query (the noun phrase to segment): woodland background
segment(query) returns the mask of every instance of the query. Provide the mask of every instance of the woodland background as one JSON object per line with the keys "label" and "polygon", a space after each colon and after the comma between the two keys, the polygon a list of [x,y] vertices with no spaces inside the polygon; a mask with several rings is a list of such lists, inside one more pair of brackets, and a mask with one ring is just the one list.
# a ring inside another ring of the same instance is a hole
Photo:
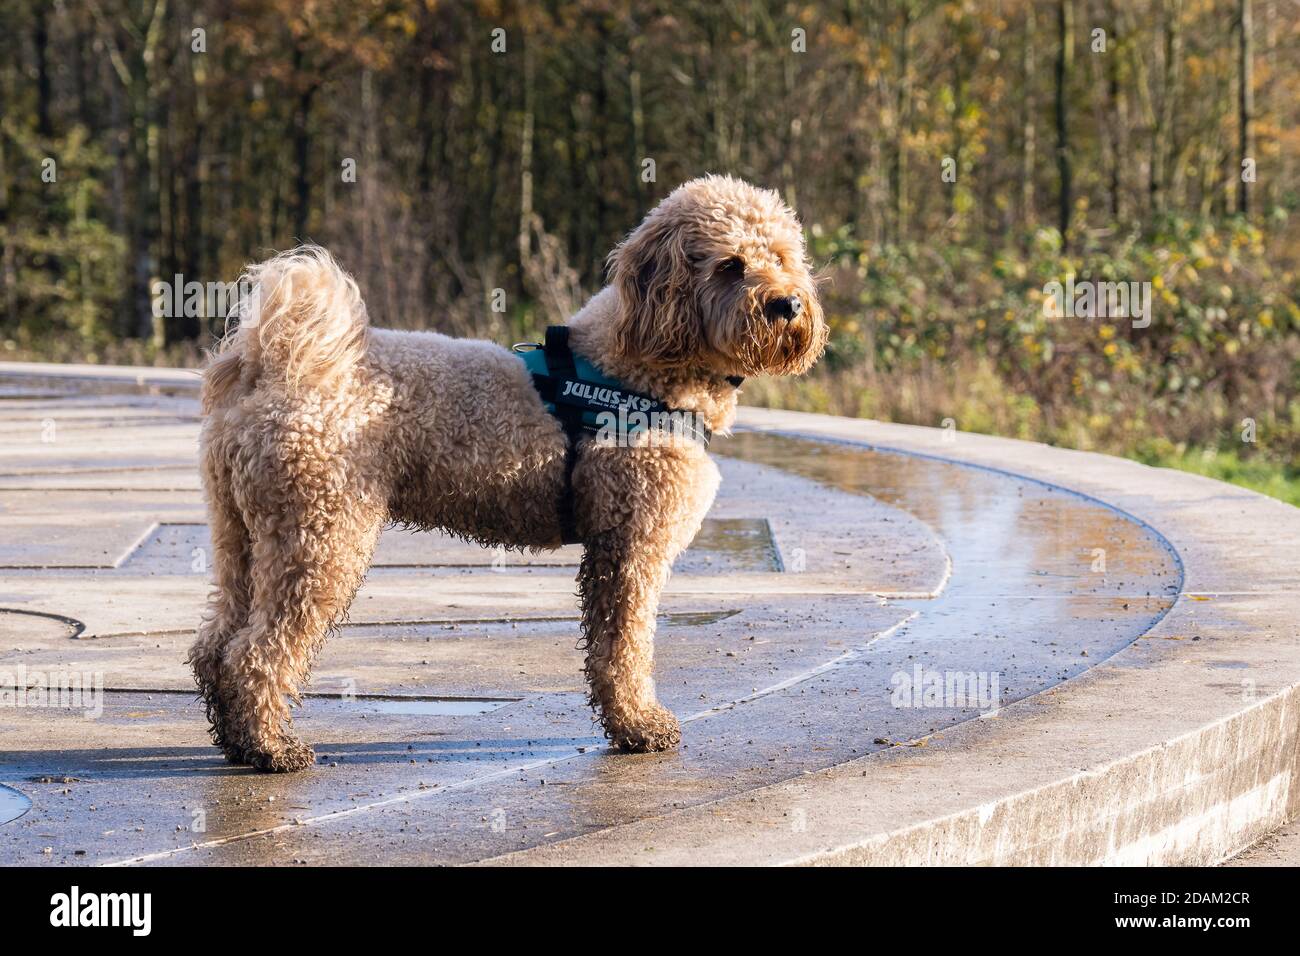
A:
{"label": "woodland background", "polygon": [[[328,244],[360,281],[375,322],[514,341],[568,315],[601,284],[604,255],[675,184],[706,171],[730,172],[779,189],[804,218],[835,334],[827,360],[806,380],[747,384],[746,401],[998,433],[1118,453],[1226,477],[1300,503],[1300,291],[1297,287],[1297,112],[1300,108],[1300,0],[844,0],[826,4],[725,0],[452,3],[423,0],[0,0],[0,358],[197,364],[222,318],[154,318],[153,280],[232,281],[244,263],[305,238]],[[1153,282],[1153,323],[1144,330],[1119,321],[1046,318],[1042,286],[1067,277]],[[491,290],[505,289],[506,313],[491,310]],[[355,161],[356,182],[344,182],[344,161]]]}

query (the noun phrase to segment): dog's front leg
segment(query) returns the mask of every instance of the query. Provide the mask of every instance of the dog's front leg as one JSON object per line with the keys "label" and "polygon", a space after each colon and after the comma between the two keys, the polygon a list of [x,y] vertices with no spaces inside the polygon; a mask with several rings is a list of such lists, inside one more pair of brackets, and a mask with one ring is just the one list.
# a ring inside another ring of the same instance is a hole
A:
{"label": "dog's front leg", "polygon": [[587,676],[591,702],[608,737],[620,749],[635,752],[660,751],[671,748],[681,740],[678,719],[656,699],[653,678],[653,636],[659,597],[673,561],[661,543],[618,529],[598,534],[587,542],[579,574],[579,588],[582,604]]}

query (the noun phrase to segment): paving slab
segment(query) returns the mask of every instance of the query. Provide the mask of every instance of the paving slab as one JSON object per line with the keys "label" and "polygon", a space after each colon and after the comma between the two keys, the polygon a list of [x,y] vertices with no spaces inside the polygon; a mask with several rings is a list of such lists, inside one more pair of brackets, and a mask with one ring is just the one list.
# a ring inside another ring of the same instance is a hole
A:
{"label": "paving slab", "polygon": [[[1259,498],[1209,481],[1189,488],[1174,477],[1157,496],[1122,462],[1011,442],[917,429],[745,409],[737,436],[716,442],[724,488],[704,530],[677,565],[660,610],[656,674],[661,697],[684,719],[683,746],[672,754],[632,756],[612,752],[595,732],[583,696],[574,584],[576,548],[535,556],[470,547],[440,535],[387,531],[348,621],[323,652],[297,724],[319,757],[311,772],[277,778],[226,765],[208,742],[183,659],[208,590],[207,529],[194,472],[198,417],[193,375],[168,371],[0,365],[0,783],[31,805],[0,827],[0,863],[149,864],[724,862],[994,862],[1133,861],[1236,850],[1279,822],[1292,793],[1281,777],[1213,841],[1170,809],[1179,830],[1160,838],[1137,825],[1099,852],[1094,837],[1053,838],[1069,804],[1034,805],[1034,828],[998,808],[1030,787],[1064,786],[1105,751],[1095,732],[1135,701],[1091,690],[1115,670],[1139,682],[1164,677],[1163,667],[1206,669],[1224,694],[1255,680],[1260,702],[1276,699],[1288,661],[1258,672],[1270,652],[1254,633],[1272,611],[1252,605],[1295,586],[1288,569],[1259,570],[1247,587],[1218,561],[1217,543],[1143,514],[1170,496],[1188,510],[1259,507]],[[1111,739],[1114,760],[1149,738],[1161,747],[1177,715],[1163,712]],[[1187,733],[1241,710],[1196,699],[1180,710]],[[1068,731],[1039,732],[1032,720],[1078,698],[1080,714]],[[1132,808],[1113,795],[1088,818],[1093,828],[1117,825]],[[1251,519],[1234,530],[1246,566],[1268,550],[1250,540]],[[1188,592],[1189,566],[1199,582],[1245,588],[1210,595]],[[1239,638],[1243,652],[1205,656],[1221,635]],[[966,830],[937,822],[975,812]],[[1214,772],[1260,758],[1253,750]],[[943,758],[953,765],[914,772]]]}

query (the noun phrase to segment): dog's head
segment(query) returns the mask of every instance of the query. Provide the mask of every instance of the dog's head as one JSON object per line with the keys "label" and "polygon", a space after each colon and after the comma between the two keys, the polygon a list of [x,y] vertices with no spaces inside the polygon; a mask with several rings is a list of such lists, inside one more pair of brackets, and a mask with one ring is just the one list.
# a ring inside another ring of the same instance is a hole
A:
{"label": "dog's head", "polygon": [[621,299],[615,329],[615,347],[625,359],[661,368],[699,362],[725,375],[799,374],[808,370],[821,355],[828,337],[813,278],[809,271],[800,223],[778,194],[727,176],[708,176],[685,183],[664,199],[609,256],[611,280]]}

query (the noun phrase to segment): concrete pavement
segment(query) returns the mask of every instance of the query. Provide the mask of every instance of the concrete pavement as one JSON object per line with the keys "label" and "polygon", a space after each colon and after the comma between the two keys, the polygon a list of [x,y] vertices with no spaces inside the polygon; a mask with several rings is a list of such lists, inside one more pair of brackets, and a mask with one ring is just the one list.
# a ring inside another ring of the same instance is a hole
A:
{"label": "concrete pavement", "polygon": [[1224,485],[1102,457],[971,435],[745,409],[742,433],[717,445],[725,488],[702,534],[679,563],[664,602],[657,652],[660,695],[684,720],[683,747],[672,754],[628,757],[607,750],[583,704],[573,588],[576,549],[530,558],[469,547],[439,536],[388,532],[348,623],[324,651],[298,724],[320,759],[311,773],[273,778],[226,766],[208,743],[182,660],[207,589],[208,544],[195,473],[197,414],[192,373],[0,367],[0,695],[74,676],[93,691],[70,706],[0,704],[0,781],[33,804],[9,823],[0,801],[0,863],[932,862],[1217,862],[1294,815],[1297,551],[1300,511]]}

